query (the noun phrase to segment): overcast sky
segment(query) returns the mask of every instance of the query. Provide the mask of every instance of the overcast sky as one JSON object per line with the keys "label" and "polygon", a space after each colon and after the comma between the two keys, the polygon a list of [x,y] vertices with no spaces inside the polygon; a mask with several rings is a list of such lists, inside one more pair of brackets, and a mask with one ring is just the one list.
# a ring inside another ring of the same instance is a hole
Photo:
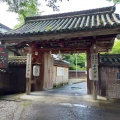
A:
{"label": "overcast sky", "polygon": [[[109,6],[113,5],[112,1],[111,3],[106,1],[107,0],[69,0],[69,2],[66,0],[63,1],[65,2],[58,2],[58,3],[60,7],[60,11],[59,13],[67,12],[76,11],[91,9],[96,8]],[[0,23],[1,23],[11,28],[12,28],[18,23],[17,18],[18,15],[14,13],[8,12],[7,13],[7,8],[8,8],[6,4],[0,3]],[[59,12],[53,12],[53,10],[52,9],[47,7],[45,2],[42,2],[40,8],[41,11],[45,11],[41,14],[44,15],[51,14],[55,14]],[[116,13],[119,13],[120,15],[120,4],[116,5]],[[40,0],[38,0],[40,1],[42,1]],[[42,0],[43,1],[45,0]]]}

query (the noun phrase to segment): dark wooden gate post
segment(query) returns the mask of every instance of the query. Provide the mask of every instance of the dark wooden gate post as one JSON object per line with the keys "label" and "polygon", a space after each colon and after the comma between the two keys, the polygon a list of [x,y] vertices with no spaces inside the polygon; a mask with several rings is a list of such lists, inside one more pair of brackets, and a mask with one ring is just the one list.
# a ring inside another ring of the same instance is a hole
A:
{"label": "dark wooden gate post", "polygon": [[31,91],[31,84],[32,70],[32,47],[29,47],[27,55],[26,69],[26,94],[29,95]]}
{"label": "dark wooden gate post", "polygon": [[92,89],[93,85],[92,87],[92,82],[89,78],[89,68],[91,68],[91,53],[89,49],[87,52],[86,50],[87,58],[87,94],[92,94]]}
{"label": "dark wooden gate post", "polygon": [[93,82],[93,99],[96,100],[97,98],[97,88],[98,74],[98,46],[95,44],[93,44],[90,49],[91,53],[91,79]]}
{"label": "dark wooden gate post", "polygon": [[40,74],[37,80],[36,79],[35,87],[35,91],[38,91],[43,90],[44,78],[44,55],[45,53],[39,49],[38,57],[37,62],[38,64],[39,62],[40,68]]}

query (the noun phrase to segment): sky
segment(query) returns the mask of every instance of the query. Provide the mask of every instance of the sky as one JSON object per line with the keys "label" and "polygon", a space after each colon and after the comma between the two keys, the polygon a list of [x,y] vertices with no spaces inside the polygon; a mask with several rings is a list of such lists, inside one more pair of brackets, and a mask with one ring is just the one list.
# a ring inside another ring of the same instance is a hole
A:
{"label": "sky", "polygon": [[[46,2],[39,0],[41,4],[42,5],[38,8],[42,11],[43,11],[42,15],[55,14],[67,12],[77,11],[84,10],[92,9],[97,8],[109,6],[115,5],[111,2],[109,2],[105,0],[72,0],[66,1],[68,0],[63,0],[63,2],[59,2],[57,3],[60,7],[60,12],[55,12],[50,8],[46,6]],[[18,22],[17,18],[18,16],[17,14],[10,12],[7,11],[8,7],[5,3],[0,3],[0,23],[1,23],[11,28],[13,28]],[[120,14],[120,4],[117,4],[116,7],[116,13]]]}

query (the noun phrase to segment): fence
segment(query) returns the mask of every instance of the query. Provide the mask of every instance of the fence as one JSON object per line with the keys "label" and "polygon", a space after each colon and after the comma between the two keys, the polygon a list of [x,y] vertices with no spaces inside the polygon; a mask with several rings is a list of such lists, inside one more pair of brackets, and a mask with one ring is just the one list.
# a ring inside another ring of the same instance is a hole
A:
{"label": "fence", "polygon": [[0,95],[6,94],[17,93],[21,92],[25,92],[26,88],[26,84],[25,71],[25,66],[9,66],[9,68],[7,69],[0,69]]}
{"label": "fence", "polygon": [[[77,78],[86,79],[87,79],[87,76],[86,71],[80,70],[78,70],[77,73]],[[74,78],[76,78],[76,70],[69,70],[69,79]]]}

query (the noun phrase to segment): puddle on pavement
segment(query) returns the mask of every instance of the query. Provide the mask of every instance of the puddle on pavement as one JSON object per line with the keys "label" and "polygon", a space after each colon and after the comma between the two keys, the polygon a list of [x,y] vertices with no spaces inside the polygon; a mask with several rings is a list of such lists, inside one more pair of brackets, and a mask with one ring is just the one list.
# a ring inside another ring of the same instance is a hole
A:
{"label": "puddle on pavement", "polygon": [[81,104],[77,104],[65,103],[59,103],[60,105],[72,107],[72,106],[84,108],[88,108],[88,106]]}
{"label": "puddle on pavement", "polygon": [[75,96],[78,96],[78,94],[75,94]]}
{"label": "puddle on pavement", "polygon": [[60,103],[60,105],[72,107],[72,104],[70,103]]}
{"label": "puddle on pavement", "polygon": [[81,89],[80,87],[71,87],[72,90],[76,90]]}
{"label": "puddle on pavement", "polygon": [[88,108],[88,106],[80,104],[73,104],[73,106],[77,107]]}

